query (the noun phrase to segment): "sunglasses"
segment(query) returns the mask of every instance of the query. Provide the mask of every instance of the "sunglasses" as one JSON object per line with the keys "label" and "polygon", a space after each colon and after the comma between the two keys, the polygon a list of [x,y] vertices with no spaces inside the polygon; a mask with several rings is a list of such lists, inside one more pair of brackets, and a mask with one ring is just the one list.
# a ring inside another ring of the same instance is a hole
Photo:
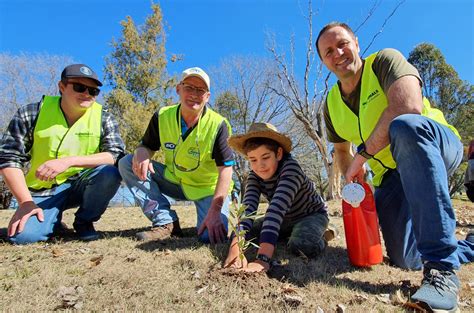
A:
{"label": "sunglasses", "polygon": [[78,93],[83,93],[87,90],[88,91],[89,95],[94,97],[99,95],[100,91],[100,89],[94,87],[90,87],[80,83],[72,82],[68,82],[65,84],[72,84],[73,88],[74,91]]}

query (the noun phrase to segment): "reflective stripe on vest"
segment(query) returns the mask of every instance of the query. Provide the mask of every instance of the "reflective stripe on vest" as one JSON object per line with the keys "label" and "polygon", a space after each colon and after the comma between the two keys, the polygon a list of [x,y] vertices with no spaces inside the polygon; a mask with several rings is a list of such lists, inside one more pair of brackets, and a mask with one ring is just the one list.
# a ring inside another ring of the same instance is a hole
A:
{"label": "reflective stripe on vest", "polygon": [[[362,76],[359,109],[359,116],[355,115],[344,102],[337,83],[331,89],[327,98],[328,109],[331,120],[338,136],[356,145],[359,145],[367,140],[375,127],[381,115],[388,105],[388,101],[372,68],[372,66],[378,52],[366,57]],[[376,154],[373,159],[368,160],[368,164],[374,173],[373,182],[374,186],[380,186],[384,174],[387,170],[396,168],[396,164],[392,157],[390,150],[390,144]],[[457,130],[452,126],[447,123],[442,112],[437,109],[431,108],[428,99],[423,98],[423,108],[422,115],[434,120],[439,123],[448,127],[459,137]]]}
{"label": "reflective stripe on vest", "polygon": [[34,131],[34,140],[31,152],[31,167],[26,176],[26,181],[29,188],[37,190],[50,188],[54,185],[58,185],[64,183],[67,179],[85,169],[81,167],[72,167],[61,173],[52,181],[43,181],[36,178],[35,173],[38,167],[45,162],[49,160],[72,156],[90,155],[98,152],[100,143],[102,110],[102,106],[95,102],[70,128],[60,107],[60,96],[45,96],[42,101],[38,117]]}
{"label": "reflective stripe on vest", "polygon": [[212,153],[218,130],[222,122],[225,121],[230,135],[231,129],[226,119],[217,113],[206,107],[206,112],[200,119],[197,125],[186,138],[183,142],[181,138],[181,130],[177,118],[182,119],[179,111],[180,105],[176,105],[161,108],[159,112],[159,132],[161,147],[165,155],[165,168],[164,175],[166,179],[175,184],[180,184],[187,199],[191,200],[195,200],[214,195],[215,190],[218,178],[218,170],[215,162],[212,158]]}

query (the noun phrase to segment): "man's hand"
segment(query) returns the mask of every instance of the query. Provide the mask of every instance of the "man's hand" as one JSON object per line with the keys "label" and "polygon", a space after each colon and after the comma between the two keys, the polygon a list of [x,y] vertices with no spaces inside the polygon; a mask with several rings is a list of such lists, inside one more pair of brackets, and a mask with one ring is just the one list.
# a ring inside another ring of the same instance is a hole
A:
{"label": "man's hand", "polygon": [[146,180],[148,171],[149,171],[154,174],[155,173],[152,162],[150,161],[150,157],[148,152],[146,148],[142,147],[140,147],[135,150],[132,161],[132,168],[133,172],[139,179],[143,181]]}
{"label": "man's hand", "polygon": [[249,265],[245,268],[242,268],[242,271],[249,272],[257,273],[260,272],[266,272],[269,270],[270,266],[268,263],[258,260],[255,261],[247,264]]}
{"label": "man's hand", "polygon": [[216,210],[214,207],[210,207],[208,213],[198,231],[198,235],[201,235],[205,230],[207,228],[209,236],[210,243],[215,244],[224,242],[227,237],[226,230],[222,222],[220,215],[221,215],[220,210]]}
{"label": "man's hand", "polygon": [[345,179],[347,183],[356,182],[361,182],[365,181],[365,177],[366,171],[364,165],[367,160],[367,159],[358,154],[356,154],[345,174]]}
{"label": "man's hand", "polygon": [[44,219],[43,210],[36,205],[33,201],[28,201],[20,205],[10,221],[8,228],[8,236],[11,237],[23,231],[26,223],[31,216],[37,215],[38,220],[43,223]]}
{"label": "man's hand", "polygon": [[45,181],[49,181],[53,180],[56,176],[62,173],[68,169],[71,166],[67,160],[67,158],[63,158],[61,159],[54,159],[47,161],[38,167],[38,168],[35,173],[35,176],[40,180]]}

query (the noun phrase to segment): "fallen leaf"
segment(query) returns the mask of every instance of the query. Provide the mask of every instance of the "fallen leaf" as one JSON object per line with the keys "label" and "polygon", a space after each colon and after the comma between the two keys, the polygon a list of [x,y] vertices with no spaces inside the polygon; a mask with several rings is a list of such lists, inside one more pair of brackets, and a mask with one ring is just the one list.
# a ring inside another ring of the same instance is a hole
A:
{"label": "fallen leaf", "polygon": [[95,257],[94,257],[90,259],[89,267],[94,267],[100,264],[104,257],[102,256],[104,255],[100,255]]}
{"label": "fallen leaf", "polygon": [[83,305],[83,297],[84,291],[82,287],[78,286],[69,287],[61,286],[57,291],[57,299],[61,300],[61,304],[56,308],[61,309],[67,309],[72,308],[77,309],[81,309]]}
{"label": "fallen leaf", "polygon": [[137,258],[136,256],[130,255],[126,257],[126,261],[129,262],[134,262]]}
{"label": "fallen leaf", "polygon": [[64,251],[58,248],[53,248],[52,251],[53,258],[54,256],[55,258],[60,256],[64,254]]}
{"label": "fallen leaf", "polygon": [[474,282],[468,282],[470,283],[466,283],[466,290],[472,292],[470,293],[474,293]]}
{"label": "fallen leaf", "polygon": [[295,295],[284,294],[283,297],[283,301],[287,304],[293,307],[296,307],[302,304],[303,302],[303,300],[301,296]]}
{"label": "fallen leaf", "polygon": [[391,300],[390,302],[390,295],[388,294],[378,294],[380,295],[376,295],[376,299],[384,303],[389,304],[390,304]]}
{"label": "fallen leaf", "polygon": [[82,254],[86,254],[90,252],[90,248],[79,248],[81,249],[77,249],[76,251]]}
{"label": "fallen leaf", "polygon": [[191,274],[194,280],[195,279],[200,279],[201,277],[201,275],[199,271],[194,271],[192,272],[191,273]]}
{"label": "fallen leaf", "polygon": [[389,295],[391,296],[389,298],[392,305],[402,305],[406,303],[407,301],[407,300],[401,291],[402,290],[397,290],[393,293]]}
{"label": "fallen leaf", "polygon": [[284,293],[288,293],[286,294],[292,293],[296,293],[297,291],[297,289],[293,286],[289,284],[285,284],[281,287],[281,291]]}
{"label": "fallen leaf", "polygon": [[346,310],[346,306],[342,304],[337,304],[336,308],[336,312],[339,313],[344,313]]}

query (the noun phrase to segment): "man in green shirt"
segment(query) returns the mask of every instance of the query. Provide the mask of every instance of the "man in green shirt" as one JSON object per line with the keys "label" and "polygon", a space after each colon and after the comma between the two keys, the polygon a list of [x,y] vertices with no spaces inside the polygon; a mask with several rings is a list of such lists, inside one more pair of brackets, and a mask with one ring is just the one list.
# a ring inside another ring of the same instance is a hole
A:
{"label": "man in green shirt", "polygon": [[[376,206],[388,255],[392,263],[402,268],[415,269],[424,268],[424,277],[421,288],[411,297],[413,301],[435,310],[455,311],[457,307],[457,296],[460,284],[454,270],[459,268],[461,263],[471,262],[474,258],[474,244],[467,241],[457,241],[454,233],[456,223],[449,195],[447,177],[457,168],[462,158],[462,146],[456,129],[448,124],[439,110],[431,108],[428,100],[423,98],[421,91],[421,81],[417,72],[397,50],[385,49],[362,59],[359,55],[360,51],[358,41],[350,27],[344,23],[334,22],[325,26],[319,33],[316,44],[320,58],[329,70],[337,76],[338,81],[328,94],[325,109],[325,118],[329,140],[334,143],[335,157],[347,182],[362,181],[365,175],[364,163],[368,163],[374,174]],[[357,153],[352,153],[352,143],[357,146]]]}

